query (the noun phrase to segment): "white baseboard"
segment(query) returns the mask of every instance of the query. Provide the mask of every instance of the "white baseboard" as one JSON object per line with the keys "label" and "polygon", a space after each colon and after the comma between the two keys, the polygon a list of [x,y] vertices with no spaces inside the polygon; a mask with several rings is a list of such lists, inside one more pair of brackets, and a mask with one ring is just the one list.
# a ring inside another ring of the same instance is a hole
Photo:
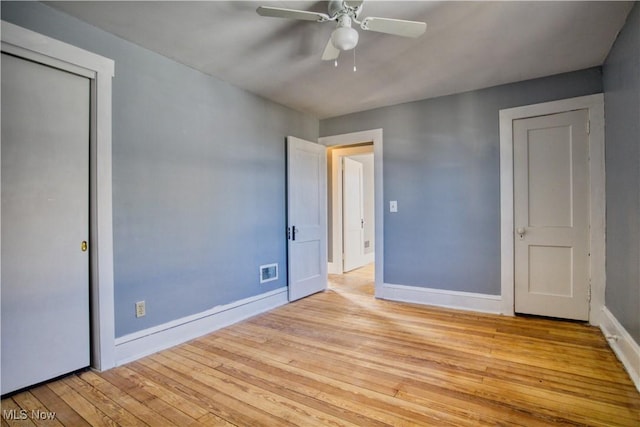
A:
{"label": "white baseboard", "polygon": [[283,287],[278,289],[228,304],[215,307],[209,310],[127,335],[116,339],[116,366],[124,364],[159,351],[185,342],[285,304],[288,302],[287,288]]}
{"label": "white baseboard", "polygon": [[379,296],[380,298],[397,301],[429,305],[465,310],[497,314],[501,313],[501,306],[502,298],[498,295],[493,295],[454,291],[445,290],[412,286],[390,284],[384,283]]}
{"label": "white baseboard", "polygon": [[639,392],[640,392],[640,347],[610,311],[604,306],[602,310],[602,315],[600,319],[600,328],[612,349],[627,371]]}

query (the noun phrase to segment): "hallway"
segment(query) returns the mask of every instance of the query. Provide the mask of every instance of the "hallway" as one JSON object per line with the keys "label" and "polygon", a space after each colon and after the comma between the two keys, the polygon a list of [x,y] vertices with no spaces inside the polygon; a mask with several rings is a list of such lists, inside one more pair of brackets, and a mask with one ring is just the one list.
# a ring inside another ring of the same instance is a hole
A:
{"label": "hallway", "polygon": [[329,289],[333,290],[339,293],[349,293],[364,296],[374,297],[374,282],[375,264],[371,263],[355,270],[342,274],[329,274]]}

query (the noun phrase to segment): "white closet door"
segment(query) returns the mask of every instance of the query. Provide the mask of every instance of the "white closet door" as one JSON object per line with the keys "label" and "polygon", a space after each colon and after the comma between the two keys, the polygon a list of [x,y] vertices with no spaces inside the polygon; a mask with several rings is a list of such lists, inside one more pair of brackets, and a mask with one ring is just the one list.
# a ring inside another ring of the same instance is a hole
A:
{"label": "white closet door", "polygon": [[90,362],[89,301],[89,260],[86,245],[89,233],[89,151],[90,129],[90,79],[3,53],[2,57],[1,228],[1,294],[2,394],[7,393],[88,366]]}
{"label": "white closet door", "polygon": [[514,162],[515,272],[515,306],[516,312],[587,321],[589,317],[589,190],[587,109],[568,112],[514,121]]}

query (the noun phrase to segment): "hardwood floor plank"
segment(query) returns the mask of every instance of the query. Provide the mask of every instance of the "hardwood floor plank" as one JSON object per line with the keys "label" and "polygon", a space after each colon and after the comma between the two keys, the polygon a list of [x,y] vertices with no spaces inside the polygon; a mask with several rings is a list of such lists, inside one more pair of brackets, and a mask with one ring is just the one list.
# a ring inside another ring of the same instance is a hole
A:
{"label": "hardwood floor plank", "polygon": [[238,357],[237,354],[224,351],[205,351],[198,347],[190,346],[184,350],[194,354],[212,357],[223,360],[223,364],[216,369],[227,374],[251,383],[264,389],[280,394],[305,405],[322,411],[360,426],[381,427],[387,425],[357,412],[350,410],[347,405],[343,405],[344,401],[340,401],[337,405],[332,401],[319,399],[318,396],[323,388],[323,384],[319,383],[315,387],[308,386],[299,381],[288,371],[253,360],[245,356]]}
{"label": "hardwood floor plank", "polygon": [[35,427],[35,423],[29,418],[28,414],[26,414],[13,398],[2,399],[2,418],[4,423],[9,426],[14,427],[14,426],[18,427],[26,426],[31,427],[31,426]]}
{"label": "hardwood floor plank", "polygon": [[121,391],[126,393],[146,407],[178,426],[191,425],[196,419],[189,416],[174,406],[172,397],[172,393],[147,379],[139,378],[136,373],[125,367],[122,367],[99,374],[106,380],[110,382]]}
{"label": "hardwood floor plank", "polygon": [[201,426],[218,427],[236,427],[236,425],[231,423],[224,419],[216,415],[211,413],[207,413],[191,424],[184,426],[191,427]]}
{"label": "hardwood floor plank", "polygon": [[46,426],[59,427],[64,425],[58,421],[58,420],[55,412],[48,410],[45,405],[36,398],[31,392],[27,391],[14,395],[13,400],[24,410],[28,412],[30,420],[37,426]]}
{"label": "hardwood floor plank", "polygon": [[[342,276],[330,276],[330,289],[188,342],[103,373],[81,372],[2,399],[2,425],[108,426],[123,425],[179,426],[363,426],[372,427],[395,426],[640,426],[640,395],[598,329],[583,323],[524,316],[508,317],[373,299],[373,269],[369,266]],[[56,413],[56,421],[49,425],[35,419],[13,420],[11,410],[48,410]]]}
{"label": "hardwood floor plank", "polygon": [[191,399],[193,403],[197,403],[210,412],[234,424],[241,426],[249,425],[256,426],[281,426],[292,425],[285,420],[256,408],[248,404],[209,387],[189,375],[186,376],[149,357],[135,363],[157,372],[164,377],[164,383],[170,385],[175,390],[185,390],[183,397]]}
{"label": "hardwood floor plank", "polygon": [[[337,380],[329,377],[325,371],[315,372],[308,367],[300,368],[290,363],[283,364],[274,359],[266,358],[272,363],[284,370],[295,379],[298,386],[305,384],[323,391],[315,397],[326,400],[334,397],[343,402],[347,402],[353,405],[348,409],[364,408],[366,415],[379,420],[393,425],[395,420],[412,425],[464,425],[463,420],[449,414],[431,411],[432,408],[420,407],[407,402],[403,402],[387,395],[370,391],[366,389],[350,385],[348,379]],[[234,343],[224,342],[223,348],[233,348],[233,354],[243,354],[247,355],[256,354],[253,348],[249,346],[243,349],[243,343]],[[215,347],[216,343],[211,341],[210,346]]]}
{"label": "hardwood floor plank", "polygon": [[136,426],[143,427],[147,425],[134,415],[130,413],[104,394],[84,381],[76,375],[72,375],[61,380],[61,381],[87,400],[92,405],[103,413],[118,425]]}
{"label": "hardwood floor plank", "polygon": [[91,426],[98,426],[111,427],[118,425],[99,409],[85,398],[70,387],[63,379],[49,383],[48,386],[51,390],[76,412],[86,420]]}
{"label": "hardwood floor plank", "polygon": [[[188,357],[181,356],[175,352],[168,352],[163,355],[174,361],[178,369],[185,373],[196,371],[203,371],[202,381],[214,388],[242,400],[257,408],[280,417],[296,425],[304,424],[322,426],[328,425],[341,426],[354,425],[299,403],[282,395],[258,387],[237,377],[231,376],[216,369],[203,369],[201,364]],[[171,363],[165,360],[166,365]]]}
{"label": "hardwood floor plank", "polygon": [[42,385],[29,390],[48,410],[56,412],[56,418],[63,426],[73,426],[84,427],[89,425],[85,419],[83,418],[64,401],[51,390],[51,388],[46,385]]}
{"label": "hardwood floor plank", "polygon": [[167,382],[165,377],[154,370],[141,368],[139,363],[132,363],[118,373],[133,382],[145,392],[151,395],[152,401],[161,401],[171,408],[179,408],[180,412],[189,418],[187,423],[190,423],[199,418],[207,414],[208,410],[196,402],[193,402],[188,393],[189,389],[182,384],[176,384],[171,382]]}
{"label": "hardwood floor plank", "polygon": [[158,425],[165,426],[176,425],[156,411],[150,409],[139,402],[127,393],[124,393],[104,378],[93,372],[89,371],[78,375],[81,379],[126,411],[131,414],[135,414],[135,416],[145,424],[150,425]]}

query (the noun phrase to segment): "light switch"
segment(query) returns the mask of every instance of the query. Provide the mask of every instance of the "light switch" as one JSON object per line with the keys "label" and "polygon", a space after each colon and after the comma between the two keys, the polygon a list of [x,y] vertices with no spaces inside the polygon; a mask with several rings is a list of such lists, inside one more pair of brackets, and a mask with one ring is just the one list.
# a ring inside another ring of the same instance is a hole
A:
{"label": "light switch", "polygon": [[390,212],[398,212],[398,210],[397,201],[390,201]]}

